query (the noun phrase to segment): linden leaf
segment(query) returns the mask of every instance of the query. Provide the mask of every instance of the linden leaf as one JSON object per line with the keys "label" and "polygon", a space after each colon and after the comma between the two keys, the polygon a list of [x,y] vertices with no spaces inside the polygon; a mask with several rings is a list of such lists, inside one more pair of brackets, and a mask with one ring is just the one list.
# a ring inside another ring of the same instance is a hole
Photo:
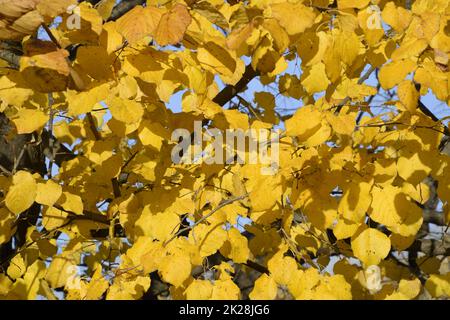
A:
{"label": "linden leaf", "polygon": [[409,73],[414,71],[417,67],[416,63],[413,60],[407,59],[405,60],[400,60],[394,61],[385,65],[380,69],[379,76],[380,83],[384,90],[390,89],[394,87],[405,79],[405,78]]}
{"label": "linden leaf", "polygon": [[312,8],[306,6],[300,3],[295,4],[287,2],[283,3],[278,3],[271,5],[271,13],[272,17],[276,19],[280,24],[286,30],[289,35],[293,35],[304,32],[305,30],[313,25],[315,18],[315,14]]}
{"label": "linden leaf", "polygon": [[213,42],[207,42],[206,44],[198,48],[197,57],[200,63],[205,69],[209,70],[214,73],[218,73],[224,76],[230,77],[234,74],[237,65],[235,60],[233,56],[224,48],[217,44]]}
{"label": "linden leaf", "polygon": [[416,89],[414,84],[410,81],[408,80],[404,80],[406,81],[401,82],[398,87],[398,95],[401,102],[406,109],[412,113],[416,111],[418,104],[420,96],[419,93]]}
{"label": "linden leaf", "polygon": [[196,279],[186,288],[185,292],[187,301],[188,300],[207,300],[211,298],[213,290],[214,285],[208,280],[204,280]]}
{"label": "linden leaf", "polygon": [[367,266],[374,265],[378,265],[388,254],[391,248],[391,244],[389,238],[381,232],[372,228],[368,228],[356,234],[352,237],[351,246],[354,253],[357,258],[360,259],[363,264]]}
{"label": "linden leaf", "polygon": [[107,103],[113,117],[117,120],[124,123],[128,124],[139,123],[141,120],[144,112],[144,108],[140,103],[130,100],[125,99],[121,99],[118,97],[112,97],[108,99]]}
{"label": "linden leaf", "polygon": [[443,275],[432,274],[426,282],[425,285],[426,290],[434,297],[438,298],[441,297],[449,297],[450,295],[450,272],[447,273]]}
{"label": "linden leaf", "polygon": [[250,292],[249,297],[252,300],[270,300],[275,299],[276,295],[277,295],[278,289],[277,285],[274,279],[270,276],[266,274],[262,274],[255,282],[254,289]]}
{"label": "linden leaf", "polygon": [[176,44],[182,40],[185,33],[192,20],[191,16],[188,11],[186,6],[179,4],[175,4],[170,11],[166,12],[161,18],[157,27],[154,34],[155,39],[159,45],[163,46]]}
{"label": "linden leaf", "polygon": [[116,21],[116,26],[117,30],[131,45],[141,40],[146,36],[151,35],[156,29],[160,21],[163,14],[162,10],[153,6],[142,7],[138,5],[121,17]]}
{"label": "linden leaf", "polygon": [[339,207],[338,211],[341,213],[344,218],[350,221],[358,223],[359,222],[363,222],[369,207],[372,201],[371,191],[372,185],[365,182],[359,183],[352,183],[349,187],[344,193],[339,203]]}
{"label": "linden leaf", "polygon": [[158,269],[162,279],[167,282],[177,287],[181,286],[184,282],[191,274],[191,263],[189,258],[185,256],[167,256],[162,260]]}
{"label": "linden leaf", "polygon": [[214,282],[213,293],[212,291],[211,299],[214,300],[238,300],[240,297],[240,290],[238,286],[230,279],[226,280],[218,280]]}
{"label": "linden leaf", "polygon": [[18,134],[28,134],[36,131],[40,131],[45,125],[49,121],[49,116],[45,113],[43,111],[37,110],[28,109],[20,108],[17,113],[15,117],[12,121],[15,125],[17,129]]}
{"label": "linden leaf", "polygon": [[220,224],[211,225],[207,226],[202,224],[193,229],[190,233],[189,239],[191,243],[196,244],[199,248],[201,257],[205,257],[209,256],[213,254],[222,247],[223,243],[227,240],[227,232],[222,228]]}
{"label": "linden leaf", "polygon": [[49,206],[53,206],[54,203],[56,203],[62,194],[62,187],[58,184],[51,180],[48,180],[44,183],[38,183],[37,186],[37,193],[35,201],[38,203]]}
{"label": "linden leaf", "polygon": [[36,182],[34,178],[29,172],[23,171],[18,171],[13,177],[12,185],[9,189],[5,199],[5,204],[8,209],[13,213],[17,215],[23,212],[32,206],[35,200],[37,193],[37,186]]}
{"label": "linden leaf", "polygon": [[221,253],[225,256],[237,263],[246,263],[249,257],[250,251],[248,247],[248,241],[237,229],[233,228],[228,231],[228,239],[220,250]]}
{"label": "linden leaf", "polygon": [[290,136],[295,136],[306,145],[311,146],[319,145],[325,142],[331,135],[331,128],[327,122],[322,116],[321,112],[313,106],[310,105],[299,108],[292,117],[286,121],[286,133]]}
{"label": "linden leaf", "polygon": [[84,213],[83,212],[84,207],[83,202],[80,196],[67,192],[63,192],[61,199],[58,202],[64,210],[80,215]]}
{"label": "linden leaf", "polygon": [[54,257],[47,270],[45,277],[51,288],[58,288],[66,286],[71,278],[72,280],[76,275],[76,261],[70,252],[68,253],[64,253]]}

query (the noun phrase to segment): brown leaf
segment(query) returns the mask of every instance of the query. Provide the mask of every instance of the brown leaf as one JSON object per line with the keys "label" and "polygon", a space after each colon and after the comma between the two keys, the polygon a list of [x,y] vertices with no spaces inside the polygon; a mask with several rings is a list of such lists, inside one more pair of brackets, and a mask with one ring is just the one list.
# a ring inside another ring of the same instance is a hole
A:
{"label": "brown leaf", "polygon": [[67,11],[70,6],[78,4],[77,3],[77,1],[73,0],[60,0],[56,1],[52,0],[40,0],[36,7],[40,14],[46,17],[48,17],[52,18],[57,16]]}
{"label": "brown leaf", "polygon": [[7,0],[0,0],[0,15],[10,18],[15,19],[19,18],[28,12],[35,9],[36,5],[41,0],[13,0],[15,1]]}

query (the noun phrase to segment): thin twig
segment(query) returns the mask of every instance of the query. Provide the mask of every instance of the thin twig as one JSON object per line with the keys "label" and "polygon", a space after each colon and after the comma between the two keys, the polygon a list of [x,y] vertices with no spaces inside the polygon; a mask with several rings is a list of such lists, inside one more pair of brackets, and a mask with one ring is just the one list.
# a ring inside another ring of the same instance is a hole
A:
{"label": "thin twig", "polygon": [[248,194],[241,196],[232,198],[222,201],[219,205],[206,215],[199,219],[196,223],[191,226],[186,227],[181,229],[168,240],[164,242],[163,246],[165,246],[175,239],[176,238],[181,234],[187,231],[192,230],[198,225],[210,217],[216,212],[224,207],[229,205],[237,201],[239,201],[244,199],[249,195]]}
{"label": "thin twig", "polygon": [[[367,72],[358,80],[357,84],[360,85],[364,83],[377,68],[371,65],[371,66]],[[348,95],[342,102],[337,105],[335,112],[336,115],[338,115],[342,109],[351,99]]]}
{"label": "thin twig", "polygon": [[12,176],[12,172],[7,169],[0,164],[0,170],[7,176]]}

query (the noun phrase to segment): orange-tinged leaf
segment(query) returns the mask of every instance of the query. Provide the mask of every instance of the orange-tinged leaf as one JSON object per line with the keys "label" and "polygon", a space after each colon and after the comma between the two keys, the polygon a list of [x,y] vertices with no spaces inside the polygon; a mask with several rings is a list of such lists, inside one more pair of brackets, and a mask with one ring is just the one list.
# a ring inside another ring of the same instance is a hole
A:
{"label": "orange-tinged leaf", "polygon": [[162,16],[156,29],[154,35],[154,37],[158,44],[162,46],[176,44],[182,40],[185,33],[192,20],[191,16],[186,6],[179,4],[175,4],[173,8]]}
{"label": "orange-tinged leaf", "polygon": [[131,45],[141,40],[146,36],[150,35],[154,32],[160,21],[163,12],[161,9],[151,6],[143,7],[138,5],[121,17],[116,21],[116,28]]}

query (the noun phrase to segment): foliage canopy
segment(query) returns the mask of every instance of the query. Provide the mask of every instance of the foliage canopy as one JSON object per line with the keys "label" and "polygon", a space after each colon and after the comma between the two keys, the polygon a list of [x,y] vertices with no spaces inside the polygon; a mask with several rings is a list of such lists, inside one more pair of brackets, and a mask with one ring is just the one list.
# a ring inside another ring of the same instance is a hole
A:
{"label": "foliage canopy", "polygon": [[[0,0],[0,279],[0,299],[64,298],[69,299],[130,299],[153,298],[194,299],[414,299],[420,297],[444,298],[450,296],[449,235],[450,170],[446,121],[435,112],[447,108],[450,97],[450,0],[251,0],[247,1],[199,0],[98,1]],[[280,129],[279,166],[273,175],[261,176],[261,164],[237,163],[222,164],[174,163],[170,154],[176,143],[170,133],[181,128],[194,131],[194,121],[201,121],[205,129]],[[442,104],[427,108],[423,96],[432,95]]]}

